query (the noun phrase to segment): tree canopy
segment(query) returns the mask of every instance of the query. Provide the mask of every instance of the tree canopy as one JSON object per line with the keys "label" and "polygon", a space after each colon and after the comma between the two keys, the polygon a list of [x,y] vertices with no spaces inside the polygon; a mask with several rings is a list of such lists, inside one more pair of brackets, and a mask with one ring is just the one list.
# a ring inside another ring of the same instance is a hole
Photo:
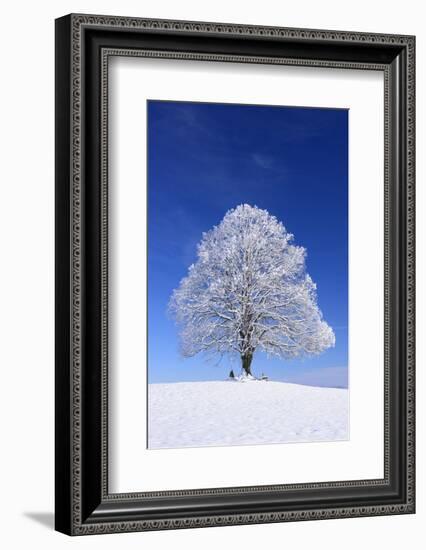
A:
{"label": "tree canopy", "polygon": [[245,204],[228,211],[218,226],[203,234],[197,250],[197,259],[170,298],[169,307],[180,328],[181,351],[184,356],[190,357],[200,353],[229,354],[238,356],[245,372],[250,374],[252,360],[256,350],[285,359],[306,355],[319,354],[328,348],[334,346],[335,338],[332,328],[324,321],[317,303],[316,286],[305,270],[306,248],[292,244],[294,236],[287,232],[283,224],[265,210]]}

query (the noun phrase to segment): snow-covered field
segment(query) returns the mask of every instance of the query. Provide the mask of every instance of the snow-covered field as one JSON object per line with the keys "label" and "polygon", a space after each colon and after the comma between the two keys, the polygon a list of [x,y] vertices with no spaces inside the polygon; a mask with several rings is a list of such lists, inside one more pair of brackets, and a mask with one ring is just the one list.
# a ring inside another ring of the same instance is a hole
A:
{"label": "snow-covered field", "polygon": [[150,384],[148,392],[148,445],[151,449],[234,445],[247,445],[298,442],[348,440],[348,389],[343,389],[312,387],[282,382],[266,381],[235,382],[231,381],[211,381],[205,382],[187,382]]}

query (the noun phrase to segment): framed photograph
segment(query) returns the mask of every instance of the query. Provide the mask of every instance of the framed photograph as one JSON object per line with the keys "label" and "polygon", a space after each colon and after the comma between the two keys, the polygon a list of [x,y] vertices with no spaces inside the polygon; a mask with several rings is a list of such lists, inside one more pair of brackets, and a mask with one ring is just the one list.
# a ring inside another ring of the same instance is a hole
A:
{"label": "framed photograph", "polygon": [[408,36],[71,14],[56,22],[56,530],[74,535],[415,513],[414,405],[414,268],[415,38]]}

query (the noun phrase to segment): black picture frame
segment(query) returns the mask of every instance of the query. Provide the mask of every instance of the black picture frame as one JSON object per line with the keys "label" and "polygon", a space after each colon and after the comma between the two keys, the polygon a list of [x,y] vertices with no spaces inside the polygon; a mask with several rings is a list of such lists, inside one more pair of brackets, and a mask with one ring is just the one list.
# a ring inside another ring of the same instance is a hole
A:
{"label": "black picture frame", "polygon": [[[77,535],[257,523],[415,513],[414,404],[414,272],[415,38],[411,36],[271,27],[72,14],[56,20],[56,409],[55,449],[56,457],[56,530],[71,535]],[[385,86],[384,198],[385,216],[385,298],[384,479],[288,485],[238,487],[146,493],[108,494],[107,442],[108,364],[107,344],[107,158],[105,146],[108,109],[106,86],[108,55],[135,55],[139,53],[151,57],[202,59],[255,63],[274,63],[350,69],[372,69],[383,71]]]}

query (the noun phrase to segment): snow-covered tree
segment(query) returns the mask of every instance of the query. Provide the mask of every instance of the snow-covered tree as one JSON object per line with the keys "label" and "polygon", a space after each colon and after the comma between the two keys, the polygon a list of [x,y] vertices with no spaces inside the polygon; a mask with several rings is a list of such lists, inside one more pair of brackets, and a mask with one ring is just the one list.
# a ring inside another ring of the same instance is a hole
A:
{"label": "snow-covered tree", "polygon": [[306,251],[303,247],[292,245],[293,235],[287,232],[283,224],[265,210],[245,204],[228,211],[219,225],[204,234],[198,246],[198,258],[171,296],[169,307],[180,327],[181,349],[184,357],[190,357],[202,352],[237,355],[241,360],[242,370],[251,375],[251,363],[256,350],[285,359],[305,355],[318,354],[335,345],[334,331],[323,319],[317,304],[315,284],[305,270]]}

